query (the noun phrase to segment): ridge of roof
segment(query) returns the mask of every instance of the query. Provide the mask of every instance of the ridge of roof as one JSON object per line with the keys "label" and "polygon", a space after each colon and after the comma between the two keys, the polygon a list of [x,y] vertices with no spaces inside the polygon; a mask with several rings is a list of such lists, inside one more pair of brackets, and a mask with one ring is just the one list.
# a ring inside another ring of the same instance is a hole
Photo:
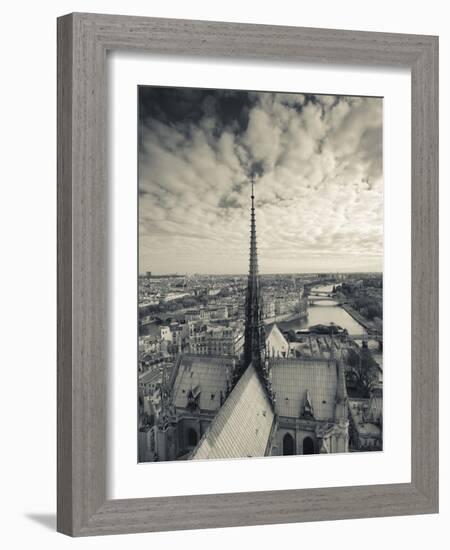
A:
{"label": "ridge of roof", "polygon": [[227,398],[213,421],[192,452],[190,459],[207,459],[244,458],[250,456],[264,456],[270,446],[269,442],[275,417],[270,401],[262,382],[255,368],[250,364],[245,371]]}

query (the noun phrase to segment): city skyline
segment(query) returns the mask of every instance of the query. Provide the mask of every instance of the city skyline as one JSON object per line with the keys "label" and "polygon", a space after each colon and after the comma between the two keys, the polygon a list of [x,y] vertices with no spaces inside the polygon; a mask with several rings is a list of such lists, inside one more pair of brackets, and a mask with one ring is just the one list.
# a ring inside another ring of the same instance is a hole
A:
{"label": "city skyline", "polygon": [[383,257],[382,99],[316,95],[171,88],[139,87],[139,272],[211,275],[245,275],[248,263],[248,214],[250,207],[250,179],[255,178],[260,274],[357,273],[382,272]]}
{"label": "city skyline", "polygon": [[[143,276],[150,272],[153,277],[183,276],[190,277],[196,276],[209,277],[247,277],[247,273],[207,273],[185,272],[155,272],[151,270],[146,271],[140,271],[139,274]],[[264,273],[259,270],[259,275],[263,277],[267,277],[281,275],[286,276],[290,275],[295,276],[311,275],[316,274],[322,275],[325,272],[309,271],[300,272],[270,273]],[[381,269],[380,271],[334,271],[333,274],[350,274],[355,275],[360,274],[364,275],[375,274],[379,275],[383,273]]]}

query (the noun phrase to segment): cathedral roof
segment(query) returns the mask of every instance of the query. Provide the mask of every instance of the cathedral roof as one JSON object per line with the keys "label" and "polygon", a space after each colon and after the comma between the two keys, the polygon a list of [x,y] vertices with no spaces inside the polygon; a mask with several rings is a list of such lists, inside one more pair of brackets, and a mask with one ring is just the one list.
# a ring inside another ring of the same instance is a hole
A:
{"label": "cathedral roof", "polygon": [[182,355],[179,359],[174,371],[171,382],[172,392],[172,404],[179,408],[186,408],[188,399],[189,392],[192,391],[198,398],[198,403],[201,410],[210,411],[215,411],[220,408],[221,402],[221,392],[224,400],[227,388],[227,379],[231,380],[233,368],[233,357],[211,356]]}
{"label": "cathedral roof", "polygon": [[250,365],[241,377],[191,456],[192,459],[211,459],[238,458],[254,456],[264,456],[270,441],[274,419],[274,413],[265,389],[254,367]]}
{"label": "cathedral roof", "polygon": [[[270,354],[275,356],[279,354],[276,352],[282,349],[287,349],[289,346],[289,344],[282,332],[280,330],[278,326],[274,323],[271,327],[266,336],[266,347],[269,353]],[[274,349],[275,353],[271,353]]]}
{"label": "cathedral roof", "polygon": [[334,361],[316,360],[296,358],[270,358],[270,362],[272,377],[272,387],[276,401],[275,405],[277,414],[285,417],[298,418],[304,405],[307,392],[311,403],[314,409],[314,417],[318,420],[333,420],[335,416],[336,397],[338,388],[338,370]]}

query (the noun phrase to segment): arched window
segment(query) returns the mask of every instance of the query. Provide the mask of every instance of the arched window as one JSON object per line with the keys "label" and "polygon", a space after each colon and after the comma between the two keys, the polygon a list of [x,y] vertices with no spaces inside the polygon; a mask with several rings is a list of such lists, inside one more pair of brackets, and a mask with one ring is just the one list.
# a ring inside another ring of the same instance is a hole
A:
{"label": "arched window", "polygon": [[313,454],[315,453],[314,448],[314,443],[311,437],[305,437],[303,441],[303,454]]}
{"label": "arched window", "polygon": [[187,433],[188,446],[193,447],[194,447],[197,445],[198,439],[197,433],[195,429],[194,428],[190,428]]}
{"label": "arched window", "polygon": [[293,455],[295,454],[294,449],[294,440],[291,434],[287,432],[283,438],[283,455],[287,456],[288,455]]}

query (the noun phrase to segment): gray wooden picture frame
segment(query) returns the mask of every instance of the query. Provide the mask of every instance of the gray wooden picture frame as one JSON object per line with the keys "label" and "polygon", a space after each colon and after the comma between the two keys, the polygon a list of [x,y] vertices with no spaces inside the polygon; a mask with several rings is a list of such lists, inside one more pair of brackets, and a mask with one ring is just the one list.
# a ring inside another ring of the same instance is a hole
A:
{"label": "gray wooden picture frame", "polygon": [[[438,509],[438,37],[380,33],[75,13],[58,18],[58,430],[57,531],[75,536],[267,524],[413,514],[437,513]],[[108,190],[106,148],[106,53],[111,50],[129,50],[159,54],[203,56],[375,66],[407,67],[411,69],[412,95],[412,388],[411,402],[412,438],[412,478],[410,483],[118,500],[108,500],[106,466],[108,331]]]}

